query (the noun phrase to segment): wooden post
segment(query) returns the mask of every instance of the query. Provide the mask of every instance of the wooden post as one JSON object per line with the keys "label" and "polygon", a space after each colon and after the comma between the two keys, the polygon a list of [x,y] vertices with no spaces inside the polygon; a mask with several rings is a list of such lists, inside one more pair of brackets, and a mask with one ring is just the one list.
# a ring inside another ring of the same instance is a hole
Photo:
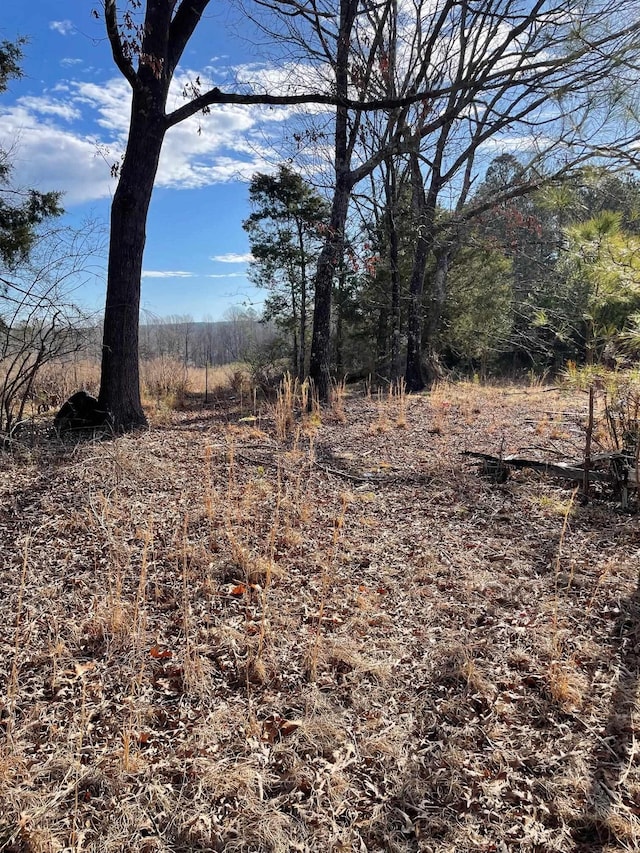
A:
{"label": "wooden post", "polygon": [[591,448],[594,420],[594,387],[592,383],[589,388],[588,419],[586,429],[584,463],[583,490],[583,497],[588,500],[589,492],[589,475],[591,459]]}

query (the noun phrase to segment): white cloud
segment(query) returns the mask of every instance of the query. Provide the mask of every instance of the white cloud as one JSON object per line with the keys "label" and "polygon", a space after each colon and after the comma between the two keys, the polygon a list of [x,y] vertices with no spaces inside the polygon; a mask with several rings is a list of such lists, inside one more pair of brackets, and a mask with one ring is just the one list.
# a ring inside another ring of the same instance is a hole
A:
{"label": "white cloud", "polygon": [[33,186],[45,190],[62,190],[65,194],[63,204],[71,204],[108,197],[113,189],[114,183],[110,176],[109,169],[98,155],[96,139],[60,126],[49,117],[41,115],[18,104],[6,110],[0,110],[0,147],[10,148],[13,168],[12,178],[17,185]]}
{"label": "white cloud", "polygon": [[51,21],[49,24],[49,28],[54,31],[64,36],[70,35],[76,31],[76,28],[72,21],[67,19],[60,21]]}
{"label": "white cloud", "polygon": [[[110,196],[116,185],[109,172],[112,165],[118,162],[125,147],[128,133],[131,96],[130,88],[123,78],[115,77],[100,83],[78,80],[62,81],[39,97],[30,96],[0,107],[0,146],[14,151],[14,180],[19,184],[45,189],[61,189],[65,194],[64,202],[67,206]],[[158,188],[193,189],[231,181],[249,181],[255,172],[271,170],[268,129],[284,122],[291,113],[287,110],[274,110],[254,106],[223,105],[212,108],[210,115],[195,116],[170,129],[165,139],[156,184]],[[186,81],[196,74],[182,74],[176,80],[171,92],[169,110],[184,104],[181,93]],[[203,89],[213,83],[201,76]]]}
{"label": "white cloud", "polygon": [[30,96],[21,98],[19,102],[21,108],[32,113],[43,115],[55,116],[68,122],[81,118],[81,111],[65,100],[65,101],[45,96],[39,97]]}
{"label": "white cloud", "polygon": [[128,129],[131,98],[131,91],[124,78],[115,78],[100,84],[72,81],[68,84],[69,90],[69,97],[89,111],[89,120],[92,114],[96,116],[95,120],[98,125],[111,133],[122,138],[123,144],[126,140],[126,134]]}
{"label": "white cloud", "polygon": [[[266,92],[279,95],[295,95],[313,91],[321,91],[330,92],[333,76],[328,66],[320,65],[312,65],[301,62],[287,62],[274,66],[269,66],[262,64],[247,64],[235,66],[234,72],[240,82],[248,86],[255,92]],[[323,105],[305,105],[302,109],[306,111],[323,111],[328,108]],[[290,114],[296,108],[286,107],[284,109]],[[277,115],[280,108],[274,108],[273,113]]]}
{"label": "white cloud", "polygon": [[238,253],[224,253],[226,254],[216,255],[211,257],[211,260],[222,263],[229,263],[233,264],[244,263],[249,263],[254,259],[251,253],[240,254]]}
{"label": "white cloud", "polygon": [[183,271],[165,271],[143,270],[142,274],[142,278],[192,278],[195,274],[191,272]]}
{"label": "white cloud", "polygon": [[208,274],[204,277],[211,279],[219,279],[242,278],[246,278],[246,274],[238,272],[231,272],[233,273],[213,274]]}
{"label": "white cloud", "polygon": [[64,67],[71,67],[83,64],[83,60],[79,58],[65,57],[59,62]]}

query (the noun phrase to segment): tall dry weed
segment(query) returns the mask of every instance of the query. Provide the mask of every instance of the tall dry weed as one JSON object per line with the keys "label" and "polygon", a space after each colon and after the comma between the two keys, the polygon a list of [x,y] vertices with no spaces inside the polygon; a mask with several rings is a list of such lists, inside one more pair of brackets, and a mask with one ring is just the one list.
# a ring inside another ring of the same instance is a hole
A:
{"label": "tall dry weed", "polygon": [[172,358],[158,357],[153,359],[142,361],[140,366],[141,374],[142,394],[148,401],[154,403],[158,407],[175,408],[184,404],[187,394],[191,387],[189,369],[183,362]]}
{"label": "tall dry weed", "polygon": [[340,381],[333,382],[330,392],[330,404],[332,416],[338,423],[346,423],[345,403],[346,395],[346,382],[344,379]]}
{"label": "tall dry weed", "polygon": [[321,409],[316,389],[312,382],[306,381],[302,383],[287,372],[282,380],[278,389],[274,410],[274,415],[276,427],[276,437],[281,442],[294,438],[301,430],[306,431],[312,430],[321,424]]}
{"label": "tall dry weed", "polygon": [[309,680],[314,684],[317,678],[323,632],[323,624],[329,593],[337,575],[340,546],[347,512],[352,502],[352,495],[344,491],[340,496],[340,510],[334,519],[332,536],[331,551],[323,564],[318,604],[316,628],[312,645],[309,651],[307,668]]}

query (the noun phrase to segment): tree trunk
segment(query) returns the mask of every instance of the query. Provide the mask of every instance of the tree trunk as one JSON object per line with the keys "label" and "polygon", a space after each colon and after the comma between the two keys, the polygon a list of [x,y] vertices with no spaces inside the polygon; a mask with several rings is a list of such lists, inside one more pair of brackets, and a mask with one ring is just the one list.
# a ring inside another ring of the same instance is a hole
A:
{"label": "tree trunk", "polygon": [[299,379],[299,356],[298,329],[296,319],[294,316],[293,323],[294,323],[293,330],[292,359],[292,372],[295,377]]}
{"label": "tree trunk", "polygon": [[336,374],[339,381],[343,381],[345,377],[344,370],[344,305],[346,285],[346,271],[343,265],[338,276],[338,293],[336,319]]}
{"label": "tree trunk", "polygon": [[[344,233],[353,181],[350,171],[352,149],[349,144],[348,123],[348,110],[344,107],[336,107],[335,143],[334,150],[336,180],[328,233],[317,263],[315,282],[315,297],[309,374],[317,390],[320,402],[328,402],[331,383],[331,310],[333,280],[337,267],[341,263],[344,245]],[[345,98],[348,93],[350,42],[352,30],[358,6],[357,0],[340,0],[340,36],[338,40],[335,72],[337,94]]]}
{"label": "tree trunk", "polygon": [[333,283],[336,270],[341,260],[344,246],[344,232],[350,198],[351,186],[345,174],[339,176],[333,199],[329,233],[318,260],[315,282],[315,295],[312,338],[309,374],[315,385],[320,401],[325,402],[329,399],[331,383],[331,312]]}
{"label": "tree trunk", "polygon": [[443,378],[444,372],[440,361],[436,339],[440,326],[440,322],[446,299],[447,281],[451,250],[450,246],[444,246],[437,252],[435,272],[433,278],[432,291],[425,320],[422,341],[423,351],[426,355],[427,381],[429,385]]}
{"label": "tree trunk", "polygon": [[428,206],[417,152],[412,152],[411,159],[412,209],[417,225],[418,233],[414,250],[409,290],[407,341],[407,355],[405,375],[406,390],[412,394],[423,390],[425,386],[422,370],[422,343],[423,297],[424,280],[428,256],[431,248],[432,229],[428,220]]}
{"label": "tree trunk", "polygon": [[425,271],[430,247],[429,242],[422,234],[418,238],[414,254],[410,283],[407,338],[407,356],[405,376],[406,388],[408,392],[413,393],[423,390],[426,384],[424,380],[422,369],[422,321],[423,309],[422,302]]}
{"label": "tree trunk", "polygon": [[440,248],[436,256],[436,267],[433,279],[433,287],[426,316],[423,340],[424,345],[428,348],[434,348],[435,338],[439,329],[441,317],[446,299],[447,281],[451,250],[449,246]]}
{"label": "tree trunk", "polygon": [[439,171],[443,145],[446,138],[445,134],[439,142],[438,151],[432,169],[432,175],[428,191],[425,190],[417,149],[411,152],[412,209],[418,226],[418,235],[415,246],[409,291],[407,358],[405,376],[406,389],[410,392],[417,392],[425,388],[426,384],[423,373],[422,363],[423,301],[424,281],[427,262],[434,243],[435,216],[440,185],[440,176]]}
{"label": "tree trunk", "polygon": [[112,412],[114,427],[117,431],[129,430],[147,423],[141,403],[139,376],[139,355],[138,351],[140,288],[148,209],[152,193],[165,131],[163,119],[144,104],[140,104],[141,94],[134,93],[128,143],[112,205],[106,302],[105,307],[99,406]]}
{"label": "tree trunk", "polygon": [[392,158],[388,158],[386,164],[385,197],[387,220],[387,226],[389,245],[390,282],[391,286],[391,336],[390,359],[390,380],[395,381],[400,374],[400,325],[401,319],[400,298],[399,239],[397,224],[397,205],[396,166]]}
{"label": "tree trunk", "polygon": [[290,269],[289,276],[291,284],[290,289],[292,313],[292,333],[293,337],[292,348],[292,364],[293,374],[296,378],[300,378],[300,344],[298,336],[299,329],[296,294],[294,282],[294,277]]}
{"label": "tree trunk", "polygon": [[306,255],[304,243],[304,236],[301,222],[298,220],[298,239],[300,255],[300,307],[299,332],[298,378],[302,384],[305,378],[306,370],[307,330],[306,331],[307,319],[307,274]]}

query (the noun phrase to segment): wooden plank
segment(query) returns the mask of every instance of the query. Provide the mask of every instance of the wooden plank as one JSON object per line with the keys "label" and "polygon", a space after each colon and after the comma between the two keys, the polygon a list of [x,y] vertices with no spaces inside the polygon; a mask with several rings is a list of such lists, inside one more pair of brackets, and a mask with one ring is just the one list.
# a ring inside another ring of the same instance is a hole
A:
{"label": "wooden plank", "polygon": [[[516,456],[508,456],[500,457],[490,454],[471,451],[463,451],[464,455],[492,463],[498,466],[502,465],[510,468],[521,469],[529,468],[557,478],[579,482],[583,481],[585,472],[584,465],[580,463],[572,463],[552,462],[541,460],[534,460]],[[624,481],[611,470],[603,471],[589,468],[589,481],[608,483],[614,486],[625,486]],[[639,486],[639,480],[638,471],[629,466],[626,487],[637,490]],[[592,462],[599,461],[612,460],[618,458],[622,460],[621,454],[611,453],[613,454],[603,454],[592,458]]]}
{"label": "wooden plank", "polygon": [[[511,459],[505,458],[502,462],[517,468],[528,468],[539,471],[548,475],[579,482],[583,481],[585,471],[584,467],[571,465],[566,463],[556,463],[534,460]],[[600,482],[609,482],[613,484],[618,480],[609,472],[591,470],[589,472],[589,477],[591,481]]]}

